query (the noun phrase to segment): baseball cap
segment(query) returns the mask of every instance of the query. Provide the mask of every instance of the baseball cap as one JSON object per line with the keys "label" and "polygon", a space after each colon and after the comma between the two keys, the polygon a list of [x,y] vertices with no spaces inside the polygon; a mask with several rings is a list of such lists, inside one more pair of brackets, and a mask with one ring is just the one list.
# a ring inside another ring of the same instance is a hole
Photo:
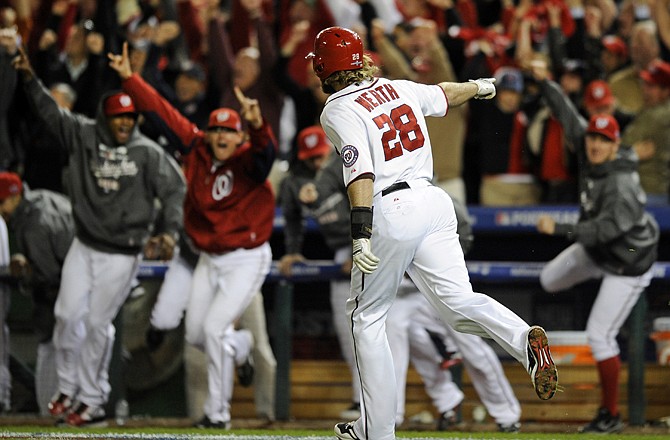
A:
{"label": "baseball cap", "polygon": [[593,133],[602,135],[612,141],[618,140],[620,135],[619,124],[613,116],[604,114],[600,114],[591,116],[586,133]]}
{"label": "baseball cap", "polygon": [[328,141],[324,130],[319,126],[310,126],[300,131],[298,135],[298,160],[306,160],[313,157],[327,154],[332,147]]}
{"label": "baseball cap", "polygon": [[643,80],[649,83],[663,87],[670,88],[670,63],[659,60],[653,60],[645,71],[640,72],[640,75]]}
{"label": "baseball cap", "polygon": [[10,172],[0,172],[0,201],[4,200],[13,195],[21,193],[22,189],[22,182],[20,177],[16,173]]}
{"label": "baseball cap", "polygon": [[219,127],[227,128],[233,130],[237,131],[241,131],[242,127],[241,120],[239,114],[235,110],[228,108],[220,108],[211,112],[209,118],[208,124],[208,128]]}
{"label": "baseball cap", "polygon": [[598,107],[612,104],[614,101],[614,97],[608,84],[608,83],[602,80],[594,80],[589,83],[585,89],[584,96],[584,105],[588,107]]}
{"label": "baseball cap", "polygon": [[628,49],[627,45],[623,39],[615,35],[605,35],[601,40],[602,45],[606,50],[615,54],[619,56],[626,57],[628,53]]}
{"label": "baseball cap", "polygon": [[128,94],[120,92],[121,93],[116,93],[106,98],[104,102],[104,112],[106,116],[114,116],[122,114],[133,114],[137,113],[136,108],[132,99]]}
{"label": "baseball cap", "polygon": [[523,76],[520,70],[512,67],[501,67],[495,71],[494,75],[496,79],[495,85],[497,90],[512,90],[518,93],[522,93],[524,85]]}

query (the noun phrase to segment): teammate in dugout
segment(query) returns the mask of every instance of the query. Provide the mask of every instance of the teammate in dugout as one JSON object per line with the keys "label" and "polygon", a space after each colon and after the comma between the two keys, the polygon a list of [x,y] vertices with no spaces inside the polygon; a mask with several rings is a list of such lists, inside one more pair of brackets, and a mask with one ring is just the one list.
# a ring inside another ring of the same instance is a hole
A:
{"label": "teammate in dugout", "polygon": [[618,408],[619,393],[620,351],[616,338],[624,322],[652,277],[652,266],[656,259],[659,236],[659,228],[653,217],[645,211],[645,194],[641,187],[637,169],[637,156],[631,148],[620,146],[619,124],[611,115],[599,114],[591,117],[587,127],[584,143],[577,150],[580,166],[580,217],[577,224],[557,223],[551,216],[545,215],[538,218],[537,230],[544,234],[564,236],[575,242],[544,266],[540,276],[542,287],[548,292],[563,291],[589,279],[601,279],[600,288],[587,321],[586,330],[592,353],[596,361],[601,387],[601,405],[594,419],[580,430],[584,432],[613,433],[621,431],[624,427]]}
{"label": "teammate in dugout", "polygon": [[472,98],[489,99],[495,96],[494,79],[478,79],[463,83],[442,82],[436,85],[426,85],[404,80],[392,80],[374,77],[377,69],[369,56],[364,55],[362,41],[357,33],[345,28],[333,27],[322,30],[316,37],[313,52],[308,55],[326,93],[330,94],[321,116],[322,126],[342,158],[344,179],[351,205],[351,230],[353,241],[353,262],[350,297],[347,306],[362,385],[361,417],[356,421],[335,424],[334,432],[339,439],[395,439],[396,386],[387,379],[394,376],[393,361],[384,326],[386,316],[405,271],[436,309],[439,317],[456,330],[492,338],[526,368],[538,396],[544,400],[552,398],[557,390],[558,374],[550,353],[547,335],[540,326],[531,327],[517,315],[488,296],[473,292],[456,230],[457,221],[451,199],[444,191],[431,184],[433,169],[431,145],[425,122],[425,116],[445,116],[450,106],[458,106]]}
{"label": "teammate in dugout", "polygon": [[44,189],[30,190],[17,174],[10,172],[0,172],[0,215],[5,219],[14,239],[15,247],[10,266],[10,272],[19,282],[22,290],[30,292],[32,300],[34,331],[38,341],[35,374],[35,389],[38,406],[42,415],[49,415],[48,402],[57,391],[58,383],[55,366],[55,350],[52,338],[55,321],[54,308],[61,280],[62,266],[70,246],[74,238],[75,230],[71,204],[68,198],[59,193]]}
{"label": "teammate in dugout", "polygon": [[[277,144],[271,127],[263,117],[257,100],[249,99],[235,86],[235,93],[241,106],[241,113],[249,127],[247,141],[239,113],[229,108],[219,108],[210,113],[207,130],[203,131],[184,117],[138,75],[131,71],[126,42],[121,55],[109,54],[110,65],[120,76],[123,88],[135,101],[140,111],[156,113],[176,134],[184,147],[182,162],[188,186],[184,209],[184,229],[200,254],[193,276],[185,318],[186,341],[205,350],[208,360],[208,380],[209,394],[204,406],[204,417],[195,425],[204,428],[230,428],[230,409],[233,387],[234,364],[243,362],[249,347],[242,347],[235,335],[234,325],[260,289],[270,269],[272,258],[269,242],[272,231],[275,207],[274,195],[267,178],[276,156]],[[254,342],[247,340],[246,346]]]}
{"label": "teammate in dugout", "polygon": [[[185,182],[177,163],[155,143],[138,132],[136,106],[126,93],[113,93],[102,98],[95,120],[61,109],[35,74],[23,49],[12,63],[21,74],[26,94],[32,107],[48,129],[69,152],[68,182],[75,224],[75,237],[63,265],[61,283],[55,306],[54,344],[56,348],[56,365],[58,376],[58,392],[49,404],[50,414],[73,426],[92,426],[105,424],[105,407],[111,390],[108,372],[115,332],[112,322],[128,296],[144,251],[147,258],[169,260],[182,222]],[[155,212],[155,199],[160,201],[165,212],[165,233],[150,238]],[[154,249],[161,249],[161,255],[154,254]]]}

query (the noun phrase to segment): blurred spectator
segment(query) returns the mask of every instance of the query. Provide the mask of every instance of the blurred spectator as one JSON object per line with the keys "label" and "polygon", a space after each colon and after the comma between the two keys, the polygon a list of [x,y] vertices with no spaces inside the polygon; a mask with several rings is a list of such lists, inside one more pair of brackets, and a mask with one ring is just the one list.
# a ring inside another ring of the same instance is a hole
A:
{"label": "blurred spectator", "polygon": [[622,132],[626,127],[633,119],[634,115],[622,111],[617,107],[616,99],[612,93],[608,83],[603,80],[594,80],[586,86],[582,102],[585,115],[589,118],[595,114],[606,114],[614,116],[618,123]]}
{"label": "blurred spectator", "polygon": [[306,71],[311,64],[305,59],[305,55],[313,49],[313,41],[319,31],[335,24],[335,20],[329,8],[324,0],[279,0],[280,14],[278,18],[279,36],[278,42],[280,47],[284,45],[294,31],[293,26],[300,22],[305,21],[309,23],[306,37],[297,44],[287,66],[287,70],[296,83],[304,87],[308,86]]}
{"label": "blurred spectator", "polygon": [[495,73],[497,94],[494,100],[495,105],[472,102],[466,150],[466,173],[473,173],[478,181],[467,183],[469,191],[472,183],[474,188],[479,188],[478,194],[472,194],[470,202],[478,202],[490,206],[514,206],[538,204],[541,199],[541,189],[530,167],[530,158],[525,139],[527,124],[527,117],[522,108],[522,99],[524,91],[524,78],[519,68],[501,67]]}
{"label": "blurred spectator", "polygon": [[104,36],[94,30],[93,21],[87,20],[71,26],[68,30],[62,54],[58,51],[57,42],[57,34],[48,28],[40,38],[39,49],[34,55],[35,63],[35,71],[48,87],[56,83],[66,83],[74,89],[78,97],[73,110],[92,118],[96,115],[97,106],[103,93],[109,89],[109,84],[105,82]]}
{"label": "blurred spectator", "polygon": [[0,171],[18,167],[20,155],[14,141],[11,137],[10,125],[10,109],[14,103],[14,97],[17,81],[17,76],[15,71],[11,67],[10,61],[17,53],[17,45],[20,40],[16,27],[11,20],[5,20],[3,16],[14,10],[8,8],[0,8],[0,84],[3,84],[0,88]]}
{"label": "blurred spectator", "polygon": [[640,72],[644,71],[649,65],[654,60],[659,56],[659,46],[657,38],[657,28],[653,21],[647,20],[635,24],[632,28],[630,42],[630,56],[632,63],[628,68],[625,68],[609,76],[608,80],[613,94],[617,99],[619,107],[624,111],[635,114],[642,110],[644,103],[642,85],[639,79]]}
{"label": "blurred spectator", "polygon": [[[76,236],[68,252],[62,271],[62,281],[55,307],[56,325],[53,333],[60,389],[49,404],[50,413],[73,426],[93,426],[106,423],[105,405],[110,393],[108,371],[115,331],[112,322],[129,294],[144,244],[147,258],[171,259],[177,233],[183,217],[184,180],[176,163],[153,142],[139,133],[136,124],[137,115],[134,104],[128,95],[120,93],[109,94],[101,100],[96,121],[60,108],[34,73],[25,53],[21,50],[13,65],[22,73],[25,91],[32,106],[60,144],[68,147],[70,167],[68,187],[72,202],[76,228]],[[149,238],[155,215],[155,199],[159,199],[165,212],[166,233]]]}
{"label": "blurred spectator", "polygon": [[[292,31],[280,49],[278,59],[274,69],[274,77],[277,84],[288,98],[292,99],[295,110],[292,115],[282,110],[282,118],[292,129],[295,134],[292,138],[290,144],[290,150],[282,145],[281,157],[291,163],[295,161],[298,152],[297,141],[298,133],[308,127],[319,123],[319,117],[327,96],[321,89],[321,84],[310,64],[305,64],[306,74],[306,86],[302,85],[293,79],[288,70],[288,65],[298,46],[307,38],[309,27],[309,21],[302,21],[292,25]],[[285,110],[289,108],[284,105]]]}
{"label": "blurred spectator", "polygon": [[[66,255],[74,237],[74,223],[70,201],[62,195],[48,190],[30,190],[27,185],[23,185],[23,190],[9,196],[0,206],[0,214],[8,222],[8,226],[13,235],[16,247],[11,258],[11,274],[19,280],[22,290],[28,291],[32,299],[33,313],[33,328],[38,341],[35,374],[35,384],[36,396],[41,416],[49,416],[48,404],[51,398],[58,390],[58,380],[55,361],[55,349],[52,339],[55,322],[54,308],[61,280],[61,272]],[[8,185],[20,185],[21,181],[18,175],[11,173],[0,173],[0,192],[7,192]]]}
{"label": "blurred spectator", "polygon": [[204,407],[204,417],[194,425],[201,428],[229,428],[231,421],[230,404],[232,396],[234,365],[243,365],[254,345],[250,331],[235,331],[234,324],[259,290],[270,269],[271,249],[268,241],[272,232],[275,202],[267,177],[276,155],[276,143],[272,129],[261,113],[259,102],[244,95],[239,87],[233,88],[248,126],[248,134],[243,130],[240,115],[230,108],[219,108],[210,114],[207,131],[200,130],[173,107],[150,86],[131,70],[126,44],[121,55],[109,54],[110,64],[122,80],[123,88],[133,97],[140,111],[156,113],[177,135],[183,148],[182,160],[188,183],[187,197],[184,204],[184,229],[200,254],[193,276],[185,320],[187,343],[206,351],[208,363],[208,397]]}
{"label": "blurred spectator", "polygon": [[[531,159],[533,172],[542,186],[542,202],[555,204],[574,203],[577,197],[577,184],[575,176],[575,160],[574,156],[566,145],[562,126],[542,100],[535,84],[529,84],[527,96],[530,102],[527,106],[528,124],[526,139]],[[530,34],[532,22],[523,19],[519,26],[518,46],[515,56],[520,63],[522,67],[526,69],[535,62],[548,63],[544,54],[535,51],[532,47]]]}
{"label": "blurred spectator", "polygon": [[613,75],[629,66],[630,62],[628,47],[625,41],[616,35],[605,35],[601,41],[602,49],[600,52],[600,61],[603,71],[603,75],[604,79],[609,80]]}
{"label": "blurred spectator", "polygon": [[[68,152],[66,147],[60,144],[53,136],[46,125],[42,123],[38,116],[30,113],[23,112],[19,124],[21,143],[24,149],[24,180],[34,189],[46,189],[62,193],[66,192],[63,183],[63,175],[68,163]],[[67,83],[55,83],[48,90],[59,107],[71,111],[77,98],[76,93]]]}
{"label": "blurred spectator", "polygon": [[622,133],[621,142],[626,145],[632,145],[639,159],[639,173],[642,187],[647,194],[649,205],[668,204],[670,185],[670,63],[657,60],[650,64],[648,68],[639,74],[642,80],[643,102],[643,108],[630,123]]}
{"label": "blurred spectator", "polygon": [[256,8],[255,2],[243,3],[251,15],[251,28],[248,32],[253,30],[257,41],[255,45],[245,47],[234,53],[230,40],[230,35],[227,27],[228,23],[234,22],[236,17],[232,15],[227,23],[220,17],[210,19],[208,32],[209,44],[208,59],[211,67],[209,80],[217,87],[220,94],[219,105],[239,111],[240,105],[235,96],[234,90],[237,86],[244,94],[258,101],[264,116],[272,128],[274,134],[280,135],[279,122],[283,100],[283,96],[273,77],[273,71],[277,58],[277,49],[273,34],[272,24],[263,18],[261,13]]}

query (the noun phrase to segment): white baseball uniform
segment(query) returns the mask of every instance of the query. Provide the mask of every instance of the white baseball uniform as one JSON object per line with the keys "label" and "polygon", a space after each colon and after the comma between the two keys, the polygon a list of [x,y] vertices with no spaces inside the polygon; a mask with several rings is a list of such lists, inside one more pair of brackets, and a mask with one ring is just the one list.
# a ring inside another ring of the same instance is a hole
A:
{"label": "white baseball uniform", "polygon": [[[519,316],[488,296],[473,292],[456,230],[457,222],[452,201],[443,190],[432,185],[433,163],[425,116],[445,116],[448,109],[447,100],[441,86],[420,84],[409,81],[380,78],[351,85],[329,96],[321,116],[322,126],[342,157],[344,180],[346,185],[362,176],[374,176],[372,251],[380,260],[378,269],[365,277],[355,265],[352,271],[350,297],[347,303],[347,312],[350,317],[356,358],[362,381],[362,415],[353,426],[359,438],[379,440],[395,439],[396,381],[388,381],[394,374],[393,361],[385,330],[385,320],[403,275],[406,271],[437,311],[440,318],[456,330],[492,338],[524,366],[528,367],[527,338],[530,327]],[[402,186],[390,187],[401,182]]]}

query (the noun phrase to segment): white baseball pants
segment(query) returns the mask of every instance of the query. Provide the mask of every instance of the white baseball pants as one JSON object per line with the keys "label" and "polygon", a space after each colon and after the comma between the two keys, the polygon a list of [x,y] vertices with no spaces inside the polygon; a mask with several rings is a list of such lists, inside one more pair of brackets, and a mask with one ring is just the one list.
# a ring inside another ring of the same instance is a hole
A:
{"label": "white baseball pants", "polygon": [[396,191],[384,197],[379,193],[373,200],[374,212],[372,250],[380,259],[380,266],[374,273],[365,276],[354,266],[352,273],[351,295],[347,303],[354,339],[355,356],[361,376],[363,395],[362,416],[355,424],[355,431],[363,439],[385,440],[394,438],[396,395],[395,381],[389,381],[388,377],[394,377],[393,360],[386,335],[385,321],[404,273],[408,273],[417,286],[437,311],[438,317],[456,330],[492,338],[527,369],[527,336],[530,326],[513,312],[488,296],[473,292],[456,230],[457,220],[451,199],[443,190],[423,181],[409,181],[410,189]]}
{"label": "white baseball pants", "polygon": [[116,331],[112,323],[128,295],[140,261],[140,255],[112,254],[95,250],[75,238],[68,252],[63,266],[61,284],[54,311],[56,320],[53,339],[56,352],[56,366],[58,375],[59,391],[90,406],[102,406],[107,402],[111,389],[108,376],[108,370]]}
{"label": "white baseball pants", "polygon": [[540,280],[542,287],[548,292],[558,292],[590,279],[602,279],[599,290],[587,321],[586,332],[593,356],[596,361],[601,361],[618,355],[620,351],[616,338],[623,324],[638,300],[640,295],[649,284],[653,274],[651,269],[641,276],[622,276],[609,273],[603,270],[591,258],[580,243],[573,243],[552,260],[546,264],[541,273]]}
{"label": "white baseball pants", "polygon": [[234,384],[233,374],[234,370],[232,359],[240,352],[239,343],[234,337],[233,325],[247,307],[256,293],[261,287],[270,269],[271,261],[271,250],[268,242],[254,249],[238,249],[222,255],[201,254],[193,274],[193,280],[185,319],[186,341],[205,350],[208,358],[208,379],[209,393],[205,406],[205,414],[213,421],[230,421],[230,398]]}

